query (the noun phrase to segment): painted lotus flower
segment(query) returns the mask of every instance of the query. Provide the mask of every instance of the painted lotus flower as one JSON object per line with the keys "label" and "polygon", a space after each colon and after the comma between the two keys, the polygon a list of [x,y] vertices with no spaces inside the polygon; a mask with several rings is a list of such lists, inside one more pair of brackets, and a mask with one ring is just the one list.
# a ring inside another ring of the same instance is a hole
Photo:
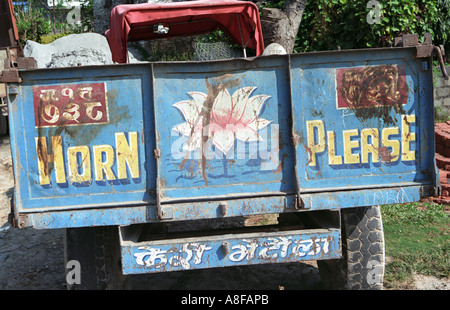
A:
{"label": "painted lotus flower", "polygon": [[192,99],[175,103],[173,106],[177,108],[183,115],[185,122],[175,126],[174,130],[189,138],[183,149],[190,151],[198,149],[207,141],[212,138],[213,145],[225,154],[232,148],[236,139],[245,142],[260,141],[264,140],[257,131],[267,126],[272,122],[265,119],[258,117],[265,102],[271,96],[265,95],[250,96],[257,87],[244,87],[238,89],[231,95],[226,88],[220,89],[212,102],[212,100],[207,100],[207,94],[200,92],[187,92]]}

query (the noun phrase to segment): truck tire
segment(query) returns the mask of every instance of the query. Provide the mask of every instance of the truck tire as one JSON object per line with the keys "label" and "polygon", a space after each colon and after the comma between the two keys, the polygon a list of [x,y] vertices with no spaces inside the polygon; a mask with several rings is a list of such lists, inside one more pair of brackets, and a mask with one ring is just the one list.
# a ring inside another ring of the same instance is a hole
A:
{"label": "truck tire", "polygon": [[64,257],[65,261],[67,289],[72,290],[87,290],[128,289],[130,282],[128,278],[122,274],[121,267],[121,259],[118,228],[114,226],[96,227],[70,228],[65,230],[64,241]]}
{"label": "truck tire", "polygon": [[0,114],[0,136],[6,135],[8,132],[8,124],[7,117],[3,115]]}
{"label": "truck tire", "polygon": [[341,209],[342,242],[342,258],[337,260],[328,260],[318,261],[318,265],[323,284],[325,289],[372,290],[381,290],[383,287],[384,265],[385,264],[384,237],[380,208],[377,206],[365,207]]}

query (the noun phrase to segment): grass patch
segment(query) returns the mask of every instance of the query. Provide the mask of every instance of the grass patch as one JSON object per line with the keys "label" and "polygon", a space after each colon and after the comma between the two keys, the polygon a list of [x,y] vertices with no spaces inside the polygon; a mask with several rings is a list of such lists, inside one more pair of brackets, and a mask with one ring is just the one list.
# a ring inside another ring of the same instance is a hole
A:
{"label": "grass patch", "polygon": [[57,34],[53,34],[43,35],[40,40],[39,43],[43,44],[47,44],[51,43],[56,40],[63,37],[68,35],[68,33],[61,33]]}
{"label": "grass patch", "polygon": [[449,251],[450,247],[449,232],[450,223],[449,216],[442,205],[430,203],[413,203],[409,204],[393,205],[381,206],[385,237],[386,255],[389,259],[386,265],[384,286],[387,288],[397,288],[410,285],[414,273],[439,277],[450,277],[450,262]]}
{"label": "grass patch", "polygon": [[450,116],[443,107],[439,106],[435,106],[434,111],[435,119],[435,123],[443,123],[447,121],[450,121]]}

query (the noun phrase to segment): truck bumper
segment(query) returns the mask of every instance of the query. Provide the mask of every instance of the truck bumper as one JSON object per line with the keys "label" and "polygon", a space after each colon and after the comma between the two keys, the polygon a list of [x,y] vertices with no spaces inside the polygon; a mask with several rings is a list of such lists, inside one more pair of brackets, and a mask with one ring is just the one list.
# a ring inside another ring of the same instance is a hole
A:
{"label": "truck bumper", "polygon": [[127,237],[126,229],[122,228],[120,232],[122,263],[122,270],[124,274],[138,274],[221,267],[274,263],[281,263],[314,260],[336,259],[341,257],[341,235],[339,229],[320,229],[254,232],[231,234],[227,233],[213,236],[206,236],[155,240],[140,242],[136,242]]}

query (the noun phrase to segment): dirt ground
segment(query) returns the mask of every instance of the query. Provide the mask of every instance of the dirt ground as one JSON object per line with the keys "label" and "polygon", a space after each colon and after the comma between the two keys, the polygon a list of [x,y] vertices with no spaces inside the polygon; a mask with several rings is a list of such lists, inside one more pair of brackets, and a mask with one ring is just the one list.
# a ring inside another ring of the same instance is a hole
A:
{"label": "dirt ground", "polygon": [[[63,230],[37,230],[30,228],[19,229],[11,227],[8,222],[8,214],[10,210],[10,199],[14,186],[9,136],[2,136],[0,140],[0,290],[66,290],[63,251]],[[149,275],[137,275],[132,277],[132,289],[193,290],[203,289],[208,290],[280,290],[321,289],[320,277],[316,264],[312,262],[307,264],[284,264],[251,266],[164,273]],[[430,290],[448,290],[450,286],[448,282],[431,277],[417,276],[415,289]]]}

